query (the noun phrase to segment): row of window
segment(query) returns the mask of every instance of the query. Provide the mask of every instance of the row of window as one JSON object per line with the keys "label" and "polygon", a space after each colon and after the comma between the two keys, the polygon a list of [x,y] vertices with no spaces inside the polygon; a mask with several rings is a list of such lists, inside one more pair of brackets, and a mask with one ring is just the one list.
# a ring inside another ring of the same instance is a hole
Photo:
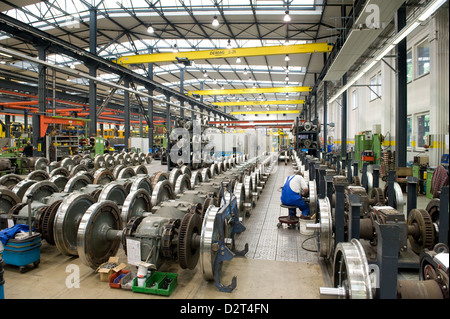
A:
{"label": "row of window", "polygon": [[[408,82],[412,81],[414,73],[416,78],[420,77],[430,72],[430,51],[429,44],[427,40],[426,40],[414,47],[414,55],[413,53],[413,49],[410,49],[407,53],[407,80]],[[382,86],[381,72],[379,72],[371,77],[369,85],[370,94],[369,101],[372,101],[376,99],[381,98]],[[352,111],[358,107],[358,99],[357,90],[353,90],[351,97],[351,101]],[[413,63],[414,60],[417,63]]]}

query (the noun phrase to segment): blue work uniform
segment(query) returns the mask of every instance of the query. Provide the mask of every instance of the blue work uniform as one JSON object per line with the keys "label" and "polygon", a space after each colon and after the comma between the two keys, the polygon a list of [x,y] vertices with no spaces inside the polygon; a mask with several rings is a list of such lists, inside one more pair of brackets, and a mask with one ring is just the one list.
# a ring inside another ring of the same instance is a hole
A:
{"label": "blue work uniform", "polygon": [[[282,189],[282,191],[281,200],[282,204],[290,206],[297,206],[301,211],[304,216],[308,216],[309,214],[309,206],[304,200],[300,194],[293,191],[290,187],[290,182],[294,177],[295,176],[290,176],[286,181]],[[294,216],[296,216],[296,209],[289,209],[289,215]]]}

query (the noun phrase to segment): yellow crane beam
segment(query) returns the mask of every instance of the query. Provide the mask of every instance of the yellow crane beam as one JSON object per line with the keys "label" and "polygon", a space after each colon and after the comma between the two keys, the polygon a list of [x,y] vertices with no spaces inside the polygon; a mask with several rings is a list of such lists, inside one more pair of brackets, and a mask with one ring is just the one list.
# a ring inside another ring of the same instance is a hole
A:
{"label": "yellow crane beam", "polygon": [[232,102],[214,102],[211,104],[218,106],[251,106],[270,105],[285,105],[300,104],[304,104],[304,100],[287,100],[285,101],[282,100],[278,101],[252,101]]}
{"label": "yellow crane beam", "polygon": [[300,110],[294,110],[276,111],[247,111],[243,110],[245,111],[238,111],[229,113],[232,115],[249,114],[291,114],[300,113]]}
{"label": "yellow crane beam", "polygon": [[247,57],[258,56],[281,55],[296,54],[317,53],[330,52],[334,45],[327,43],[309,43],[307,44],[300,44],[275,46],[240,48],[225,49],[205,50],[193,51],[161,53],[145,54],[119,57],[115,62],[121,65],[166,62],[177,62],[177,59],[200,60],[206,60],[222,58],[228,58]]}
{"label": "yellow crane beam", "polygon": [[224,89],[210,90],[206,90],[188,91],[188,95],[192,96],[193,95],[219,95],[242,94],[248,94],[283,93],[309,92],[312,89],[308,86],[304,86],[298,87],[291,86],[293,87],[283,87],[261,88],[257,88],[235,89]]}

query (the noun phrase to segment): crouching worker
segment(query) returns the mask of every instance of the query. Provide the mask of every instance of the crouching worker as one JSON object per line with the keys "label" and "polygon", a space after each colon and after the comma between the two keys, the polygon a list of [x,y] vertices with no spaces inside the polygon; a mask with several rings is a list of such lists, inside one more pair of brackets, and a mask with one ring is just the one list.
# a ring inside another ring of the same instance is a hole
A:
{"label": "crouching worker", "polygon": [[[292,176],[288,176],[285,181],[281,193],[281,201],[283,205],[291,206],[295,206],[299,208],[301,212],[300,218],[305,219],[309,219],[309,206],[302,197],[306,196],[310,192],[307,184],[304,178],[300,175],[294,175]],[[296,209],[289,209],[289,216],[296,216]]]}

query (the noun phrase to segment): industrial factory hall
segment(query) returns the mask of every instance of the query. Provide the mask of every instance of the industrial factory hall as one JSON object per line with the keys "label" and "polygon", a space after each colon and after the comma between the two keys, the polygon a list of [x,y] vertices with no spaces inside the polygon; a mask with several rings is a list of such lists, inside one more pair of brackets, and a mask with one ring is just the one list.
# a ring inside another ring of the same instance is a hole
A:
{"label": "industrial factory hall", "polygon": [[372,301],[412,300],[411,309],[449,298],[449,8],[447,0],[64,0],[0,1],[0,306],[6,318],[7,309],[28,310],[67,304],[67,310],[89,311],[91,315],[141,315],[146,308],[171,318],[196,317],[244,317],[273,318],[312,311],[333,315],[337,309],[352,309],[344,300],[369,299],[368,309],[382,309]]}

